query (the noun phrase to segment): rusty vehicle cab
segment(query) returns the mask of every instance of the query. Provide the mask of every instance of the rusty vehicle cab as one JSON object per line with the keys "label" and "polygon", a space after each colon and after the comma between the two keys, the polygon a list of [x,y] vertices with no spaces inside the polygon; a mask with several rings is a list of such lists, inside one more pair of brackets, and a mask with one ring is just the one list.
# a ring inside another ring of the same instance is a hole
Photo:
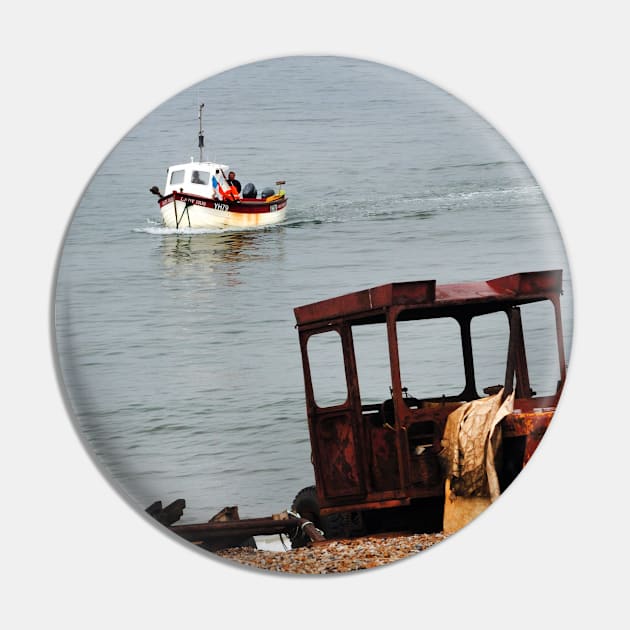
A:
{"label": "rusty vehicle cab", "polygon": [[502,421],[503,444],[498,472],[502,491],[512,481],[534,452],[552,417],[565,380],[566,371],[560,304],[562,270],[517,273],[483,282],[437,285],[435,280],[392,283],[294,308],[302,356],[308,423],[316,485],[299,491],[291,508],[311,520],[331,538],[387,531],[441,531],[444,501],[444,478],[438,455],[448,414],[464,402],[499,392],[515,393],[514,411]]}

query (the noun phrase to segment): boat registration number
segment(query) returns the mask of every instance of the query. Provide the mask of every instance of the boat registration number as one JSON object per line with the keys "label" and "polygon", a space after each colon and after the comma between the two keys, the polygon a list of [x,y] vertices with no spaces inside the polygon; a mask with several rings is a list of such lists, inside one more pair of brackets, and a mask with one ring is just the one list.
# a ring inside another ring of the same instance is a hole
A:
{"label": "boat registration number", "polygon": [[216,210],[225,211],[227,212],[229,209],[229,205],[221,203],[214,202],[214,207]]}

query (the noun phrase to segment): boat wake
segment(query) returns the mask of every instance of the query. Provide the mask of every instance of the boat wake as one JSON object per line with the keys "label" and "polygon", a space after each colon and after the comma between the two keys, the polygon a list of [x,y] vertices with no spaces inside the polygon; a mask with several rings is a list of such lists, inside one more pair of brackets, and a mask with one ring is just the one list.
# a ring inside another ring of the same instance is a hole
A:
{"label": "boat wake", "polygon": [[250,232],[259,232],[273,229],[277,226],[262,226],[237,228],[233,227],[219,228],[190,228],[186,227],[178,228],[171,228],[147,219],[147,225],[143,227],[133,229],[134,232],[160,236],[171,235],[193,235],[216,234],[224,234]]}
{"label": "boat wake", "polygon": [[301,227],[306,225],[339,224],[366,220],[375,221],[391,220],[393,218],[414,218],[427,219],[438,213],[464,211],[480,206],[501,206],[508,202],[524,202],[542,194],[538,186],[523,186],[517,187],[448,192],[426,191],[420,194],[412,195],[403,193],[398,195],[366,197],[360,200],[337,198],[333,201],[312,203],[307,215],[304,211],[293,210],[292,216],[281,225],[291,228]]}

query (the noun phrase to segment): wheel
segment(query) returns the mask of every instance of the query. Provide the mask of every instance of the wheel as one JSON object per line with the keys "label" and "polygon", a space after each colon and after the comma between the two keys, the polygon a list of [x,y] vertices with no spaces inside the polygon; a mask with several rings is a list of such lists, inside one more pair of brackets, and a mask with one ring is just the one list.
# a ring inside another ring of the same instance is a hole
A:
{"label": "wheel", "polygon": [[[321,529],[320,524],[320,520],[319,505],[315,486],[310,486],[304,488],[298,492],[290,509],[301,517],[310,521],[317,527]],[[299,527],[295,531],[290,534],[290,539],[292,548],[304,547],[310,540]]]}
{"label": "wheel", "polygon": [[[362,512],[339,512],[324,516],[320,516],[320,510],[315,486],[310,486],[303,489],[295,496],[291,510],[310,521],[318,528],[322,530],[326,539],[345,538],[365,534]],[[308,537],[298,528],[290,537],[292,548],[304,547],[309,541]]]}
{"label": "wheel", "polygon": [[306,487],[299,491],[294,500],[291,509],[302,517],[314,522],[319,519],[319,505],[317,497],[316,486],[312,486]]}

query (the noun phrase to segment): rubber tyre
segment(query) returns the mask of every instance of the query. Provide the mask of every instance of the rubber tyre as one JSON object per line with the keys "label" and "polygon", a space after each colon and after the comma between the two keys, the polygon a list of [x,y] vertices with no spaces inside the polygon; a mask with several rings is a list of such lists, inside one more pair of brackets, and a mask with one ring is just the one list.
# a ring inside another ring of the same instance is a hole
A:
{"label": "rubber tyre", "polygon": [[[320,509],[315,486],[310,486],[303,489],[295,496],[291,510],[310,521],[318,528],[323,531],[325,538],[331,539],[345,538],[362,535],[366,533],[361,512],[339,512],[324,516],[320,516]],[[309,541],[308,537],[299,529],[290,536],[292,548],[304,547]]]}
{"label": "rubber tyre", "polygon": [[[296,513],[301,517],[310,521],[321,530],[319,504],[315,485],[304,488],[298,492],[292,503],[291,510]],[[295,532],[292,532],[289,537],[293,549],[305,546],[310,540],[299,527]]]}

